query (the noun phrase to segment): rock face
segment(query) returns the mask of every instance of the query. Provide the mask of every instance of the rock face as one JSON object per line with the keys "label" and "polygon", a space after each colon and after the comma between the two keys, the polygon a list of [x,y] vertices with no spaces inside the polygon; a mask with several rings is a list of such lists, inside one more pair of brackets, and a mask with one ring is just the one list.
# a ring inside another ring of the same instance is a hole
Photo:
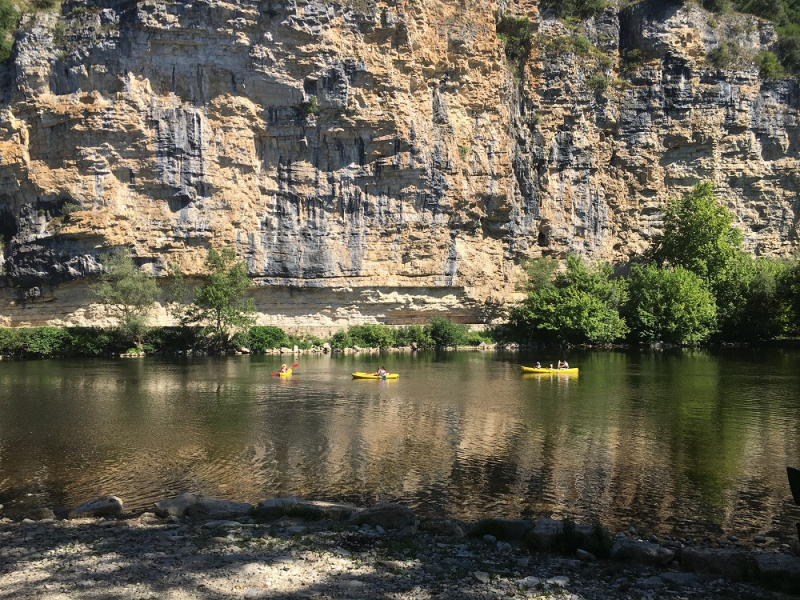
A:
{"label": "rock face", "polygon": [[[544,254],[562,258],[571,251],[596,259],[623,261],[642,252],[659,226],[662,204],[703,179],[715,182],[720,199],[735,212],[749,248],[760,254],[786,255],[797,248],[798,88],[792,80],[762,81],[752,60],[757,52],[777,48],[771,24],[743,15],[710,16],[695,5],[648,0],[621,10],[611,8],[587,22],[580,37],[533,1],[505,2],[310,1],[258,2],[250,0],[157,3],[152,0],[66,0],[59,14],[42,12],[24,17],[10,64],[0,66],[0,152],[1,324],[105,324],[105,315],[92,305],[87,283],[99,272],[98,256],[117,246],[130,246],[140,267],[160,277],[175,263],[188,275],[199,274],[208,247],[232,246],[247,263],[262,324],[335,326],[364,322],[410,323],[445,310],[458,321],[486,323],[515,292],[522,258]],[[496,31],[496,13],[528,17],[536,29],[536,43],[519,79],[512,74]],[[726,40],[737,40],[741,53],[725,71],[714,67],[707,54]]]}

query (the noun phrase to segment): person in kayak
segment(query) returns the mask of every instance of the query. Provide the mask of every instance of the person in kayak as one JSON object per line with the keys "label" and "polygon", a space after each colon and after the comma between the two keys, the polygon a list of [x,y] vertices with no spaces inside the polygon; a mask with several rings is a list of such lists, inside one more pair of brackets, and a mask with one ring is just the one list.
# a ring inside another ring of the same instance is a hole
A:
{"label": "person in kayak", "polygon": [[383,376],[388,375],[388,371],[386,370],[384,366],[382,366],[377,370],[376,375],[381,376]]}
{"label": "person in kayak", "polygon": [[284,365],[283,363],[279,372],[282,373],[287,373],[288,371],[287,365],[284,362]]}
{"label": "person in kayak", "polygon": [[558,369],[568,369],[569,367],[567,361],[559,361],[558,364]]}
{"label": "person in kayak", "polygon": [[535,368],[539,369],[542,368],[541,365],[539,361],[537,361],[535,367]]}

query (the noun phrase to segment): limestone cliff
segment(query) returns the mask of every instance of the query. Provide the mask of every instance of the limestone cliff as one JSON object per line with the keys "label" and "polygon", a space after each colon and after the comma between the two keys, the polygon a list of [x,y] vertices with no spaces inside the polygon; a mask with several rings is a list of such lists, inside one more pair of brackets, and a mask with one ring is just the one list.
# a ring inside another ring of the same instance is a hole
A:
{"label": "limestone cliff", "polygon": [[[713,180],[720,196],[736,214],[749,248],[758,253],[785,255],[798,247],[798,88],[793,80],[763,81],[751,59],[758,51],[776,49],[772,25],[740,14],[714,18],[697,7],[654,0],[604,12],[575,29],[538,10],[535,0],[438,0],[239,1],[68,0],[58,12],[24,16],[11,63],[0,68],[0,233],[3,243],[0,319],[7,324],[103,323],[102,313],[92,306],[87,284],[99,271],[97,256],[119,245],[131,246],[141,267],[161,277],[172,262],[191,275],[200,271],[207,247],[233,246],[248,265],[263,324],[329,326],[367,321],[418,322],[441,310],[464,322],[486,322],[514,293],[523,257],[574,253],[619,262],[643,251],[659,225],[662,204],[702,180]],[[500,14],[528,17],[537,31],[534,48],[521,73],[513,74],[495,30]],[[710,64],[709,51],[733,38],[741,51],[732,66],[723,71]]]}

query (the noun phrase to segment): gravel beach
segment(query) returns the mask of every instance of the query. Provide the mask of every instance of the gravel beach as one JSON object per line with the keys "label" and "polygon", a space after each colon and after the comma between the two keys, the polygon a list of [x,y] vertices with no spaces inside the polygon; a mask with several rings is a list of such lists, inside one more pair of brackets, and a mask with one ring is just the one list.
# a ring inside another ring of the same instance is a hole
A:
{"label": "gravel beach", "polygon": [[346,598],[401,599],[451,598],[455,599],[526,598],[592,599],[683,598],[781,599],[791,597],[753,583],[737,582],[723,576],[682,571],[676,560],[664,565],[596,559],[587,553],[566,557],[551,553],[530,552],[522,544],[505,542],[490,535],[475,537],[459,535],[458,526],[443,534],[424,530],[424,524],[396,529],[371,524],[283,516],[268,520],[243,517],[228,519],[166,516],[148,513],[99,518],[0,520],[0,599],[32,598],[50,600],[118,598],[123,599],[243,599]]}

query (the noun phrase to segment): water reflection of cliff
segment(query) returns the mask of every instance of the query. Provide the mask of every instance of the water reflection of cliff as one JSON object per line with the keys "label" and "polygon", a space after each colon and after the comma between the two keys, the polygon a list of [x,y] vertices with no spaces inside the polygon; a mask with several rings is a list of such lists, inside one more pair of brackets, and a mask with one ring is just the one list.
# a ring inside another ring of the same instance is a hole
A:
{"label": "water reflection of cliff", "polygon": [[789,535],[797,515],[788,497],[783,467],[798,458],[796,410],[799,384],[790,357],[765,379],[751,357],[683,353],[674,355],[585,354],[580,378],[523,378],[517,373],[516,357],[506,361],[482,354],[387,358],[390,369],[404,372],[398,382],[353,382],[348,375],[358,360],[304,359],[296,377],[284,383],[270,377],[274,360],[260,357],[193,361],[53,361],[0,364],[0,481],[6,490],[33,489],[33,501],[72,505],[96,494],[115,493],[124,498],[131,509],[184,490],[255,502],[268,496],[288,494],[364,502],[398,498],[423,512],[471,518],[490,515],[566,515],[619,527],[634,524],[649,531],[699,535],[730,531],[742,535],[778,531]]}

